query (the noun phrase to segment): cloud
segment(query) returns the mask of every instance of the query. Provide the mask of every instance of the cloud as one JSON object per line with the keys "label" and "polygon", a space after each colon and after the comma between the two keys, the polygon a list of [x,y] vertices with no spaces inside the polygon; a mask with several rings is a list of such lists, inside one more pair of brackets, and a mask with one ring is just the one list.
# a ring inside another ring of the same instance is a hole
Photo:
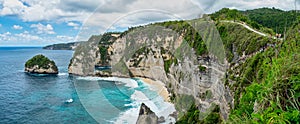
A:
{"label": "cloud", "polygon": [[43,39],[39,37],[40,36],[30,34],[26,31],[22,32],[24,33],[13,34],[9,32],[8,32],[1,34],[0,35],[0,40],[3,42],[14,42],[16,43],[21,42],[25,42],[40,41]]}
{"label": "cloud", "polygon": [[18,30],[24,29],[23,28],[23,27],[19,25],[13,25],[13,27],[11,28]]}
{"label": "cloud", "polygon": [[77,30],[77,28],[78,30],[80,25],[77,23],[72,22],[68,22],[67,25],[72,27]]}
{"label": "cloud", "polygon": [[10,32],[0,33],[0,45],[17,45],[22,46],[26,45],[43,46],[46,44],[51,44],[65,42],[74,42],[74,37],[65,35],[49,36],[42,36],[37,34],[33,32],[23,31],[25,32],[19,33],[14,34]]}
{"label": "cloud", "polygon": [[[0,10],[0,15],[4,16],[7,15],[15,15],[25,21],[63,21],[67,22],[72,21],[83,22],[89,15],[97,13],[100,14],[117,14],[121,15],[139,9],[153,9],[166,10],[172,13],[177,14],[181,16],[185,14],[188,15],[189,13],[194,14],[198,12],[198,14],[203,12],[196,11],[192,8],[188,8],[195,6],[195,5],[206,13],[210,13],[218,10],[225,7],[243,9],[251,9],[259,7],[275,7],[283,9],[288,10],[294,9],[294,0],[250,0],[242,0],[238,1],[234,0],[184,0],[178,0],[175,2],[171,0],[109,0],[87,0],[83,1],[79,0],[54,0],[50,1],[30,0],[0,0],[0,4],[2,4],[2,8]],[[300,6],[300,2],[298,2],[298,6]]]}
{"label": "cloud", "polygon": [[2,5],[3,7],[0,12],[0,15],[16,15],[24,12],[22,11],[27,7],[23,5],[23,3],[18,0],[4,0],[3,2],[2,0]]}
{"label": "cloud", "polygon": [[0,39],[1,41],[5,41],[10,40],[10,37],[11,33],[9,32],[5,32],[7,33],[0,34]]}
{"label": "cloud", "polygon": [[98,7],[106,1],[102,0],[83,0],[85,1],[79,0],[64,0],[59,2],[61,3],[58,5],[58,9],[59,8],[67,12],[92,12]]}
{"label": "cloud", "polygon": [[[150,0],[152,1],[146,0],[126,0],[120,1],[121,4],[117,4],[118,2],[120,0],[114,0],[110,2],[103,3],[103,5],[96,9],[92,15],[84,21],[82,25],[82,29],[79,34],[78,40],[86,40],[90,35],[95,34],[100,34],[105,32],[108,30],[116,28],[117,29],[125,29],[129,27],[140,25],[144,25],[153,22],[170,20],[181,19],[190,19],[197,18],[204,11],[200,8],[189,0],[178,0],[175,2],[172,0]],[[126,4],[126,2],[131,4]],[[117,3],[113,5],[112,3]],[[125,5],[122,5],[124,3]]]}
{"label": "cloud", "polygon": [[55,34],[55,32],[53,30],[52,24],[51,26],[50,24],[44,25],[40,23],[37,24],[33,24],[29,27],[36,29],[34,30],[37,30],[37,33],[40,34]]}
{"label": "cloud", "polygon": [[[79,33],[78,40],[87,40],[90,35],[102,33],[110,29],[123,30],[129,27],[160,21],[179,19],[193,19],[204,13],[211,13],[219,10],[224,7],[241,9],[241,10],[258,8],[261,7],[274,7],[286,10],[290,10],[294,9],[294,0],[242,0],[238,1],[234,0],[176,0],[176,2],[173,0],[102,0],[87,0],[83,1],[79,0],[53,0],[49,1],[33,0],[0,0],[0,16],[13,15],[25,22],[32,22],[37,23],[30,26],[32,28],[39,34],[55,34],[54,30],[51,24],[53,23],[60,24],[65,24],[78,30],[81,25],[82,29]],[[59,38],[53,35],[52,39],[57,39]],[[298,2],[296,6],[300,7],[300,2]],[[37,22],[43,22],[44,24],[39,23]],[[63,36],[64,34],[57,34]]]}
{"label": "cloud", "polygon": [[27,41],[35,41],[43,39],[41,38],[40,37],[36,35],[32,35],[27,32],[25,32],[23,33],[15,34],[15,37],[19,37],[17,38],[20,39]]}
{"label": "cloud", "polygon": [[2,24],[0,24],[0,27],[2,27]]}
{"label": "cloud", "polygon": [[75,38],[71,36],[61,35],[56,36],[56,38],[61,42],[74,42]]}

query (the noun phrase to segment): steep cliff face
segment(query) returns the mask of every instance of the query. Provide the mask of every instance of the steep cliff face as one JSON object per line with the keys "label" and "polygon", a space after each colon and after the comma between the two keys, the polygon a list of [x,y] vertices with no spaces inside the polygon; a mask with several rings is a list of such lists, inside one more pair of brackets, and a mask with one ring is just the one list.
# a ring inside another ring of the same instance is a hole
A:
{"label": "steep cliff face", "polygon": [[[191,105],[195,103],[199,106],[199,110],[204,113],[208,113],[213,108],[215,104],[219,105],[222,117],[226,119],[228,115],[229,109],[228,103],[232,101],[231,97],[222,82],[227,66],[226,62],[223,57],[219,57],[223,55],[216,55],[217,51],[225,48],[217,47],[223,43],[218,44],[215,37],[217,32],[216,28],[210,26],[214,24],[210,20],[198,19],[200,20],[169,22],[161,23],[134,28],[127,31],[114,38],[99,39],[100,41],[110,41],[109,45],[101,43],[99,45],[100,50],[106,48],[98,60],[94,59],[95,61],[89,62],[92,68],[92,64],[99,66],[111,66],[111,69],[107,70],[89,70],[89,72],[84,72],[83,65],[85,61],[82,54],[74,55],[69,68],[69,72],[73,74],[84,75],[111,76],[134,77],[144,77],[162,81],[168,86],[168,89],[172,94],[173,103],[178,104],[176,108],[182,115],[188,110]],[[192,100],[179,100],[184,97],[191,97]],[[92,53],[91,49],[88,53]],[[218,46],[212,46],[216,44]],[[94,55],[100,53],[94,53]]]}
{"label": "steep cliff face", "polygon": [[94,70],[96,62],[97,61],[99,61],[99,52],[98,44],[100,40],[101,36],[92,36],[89,40],[85,42],[81,42],[80,45],[77,46],[75,53],[74,53],[69,65],[68,70],[69,74],[80,75],[84,76],[93,75]]}

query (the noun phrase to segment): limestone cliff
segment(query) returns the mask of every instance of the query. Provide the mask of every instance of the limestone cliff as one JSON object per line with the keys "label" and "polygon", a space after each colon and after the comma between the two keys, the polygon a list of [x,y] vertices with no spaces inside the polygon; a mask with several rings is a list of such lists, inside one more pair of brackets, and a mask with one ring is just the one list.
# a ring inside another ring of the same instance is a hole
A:
{"label": "limestone cliff", "polygon": [[96,61],[100,61],[97,59],[99,58],[99,54],[97,51],[99,50],[98,46],[101,36],[95,36],[97,35],[93,36],[86,42],[81,42],[76,48],[76,50],[73,55],[72,59],[70,61],[69,68],[68,66],[68,71],[70,74],[86,76],[89,75],[93,75],[95,65]]}
{"label": "limestone cliff", "polygon": [[[82,75],[112,76],[133,77],[144,77],[159,80],[165,83],[168,89],[172,94],[173,101],[176,105],[176,108],[181,114],[186,112],[192,104],[196,103],[203,114],[208,113],[213,108],[215,104],[219,105],[223,118],[227,118],[229,110],[229,105],[232,99],[228,89],[222,83],[227,66],[224,56],[225,56],[224,49],[221,42],[216,29],[212,21],[202,19],[187,21],[167,22],[132,28],[127,31],[117,35],[113,34],[106,34],[105,38],[100,38],[99,48],[89,44],[81,47],[89,46],[93,47],[85,53],[74,54],[69,67],[69,73],[73,74]],[[94,70],[92,66],[112,66],[107,70]],[[179,100],[184,97],[190,97],[194,100]],[[82,67],[87,64],[88,70]],[[75,53],[82,50],[79,48]],[[86,56],[87,53],[92,56]],[[95,57],[91,60],[89,57]],[[92,36],[89,41],[92,41]],[[92,43],[97,44],[98,42]]]}

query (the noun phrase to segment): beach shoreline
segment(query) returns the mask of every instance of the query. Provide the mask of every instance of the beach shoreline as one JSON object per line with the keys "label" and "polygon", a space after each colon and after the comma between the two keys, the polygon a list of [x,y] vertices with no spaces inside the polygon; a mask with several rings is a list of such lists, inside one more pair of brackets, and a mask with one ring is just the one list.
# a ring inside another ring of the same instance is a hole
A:
{"label": "beach shoreline", "polygon": [[170,96],[168,91],[167,88],[166,88],[164,83],[160,81],[156,80],[157,81],[148,78],[144,78],[138,77],[138,79],[139,79],[145,83],[148,84],[154,88],[153,90],[154,90],[163,98],[165,102],[170,102]]}

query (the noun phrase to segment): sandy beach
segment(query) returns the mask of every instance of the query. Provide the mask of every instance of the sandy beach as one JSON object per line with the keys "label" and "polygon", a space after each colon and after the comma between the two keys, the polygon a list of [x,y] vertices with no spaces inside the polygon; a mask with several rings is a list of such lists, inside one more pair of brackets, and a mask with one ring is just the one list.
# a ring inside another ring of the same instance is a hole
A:
{"label": "sandy beach", "polygon": [[156,81],[146,78],[139,78],[139,79],[148,84],[154,87],[154,89],[160,96],[164,98],[164,101],[169,102],[170,102],[169,92],[168,92],[166,87],[165,87],[164,83],[160,81]]}

